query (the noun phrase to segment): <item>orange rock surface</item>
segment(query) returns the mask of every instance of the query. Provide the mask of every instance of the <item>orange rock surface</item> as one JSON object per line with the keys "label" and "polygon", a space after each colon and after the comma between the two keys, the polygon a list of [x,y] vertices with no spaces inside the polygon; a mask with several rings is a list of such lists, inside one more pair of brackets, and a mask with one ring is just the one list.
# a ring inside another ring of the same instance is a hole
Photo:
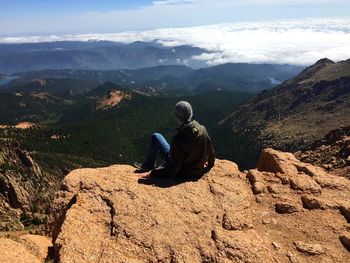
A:
{"label": "orange rock surface", "polygon": [[134,168],[126,165],[117,165],[105,168],[75,170],[64,179],[61,190],[56,195],[52,213],[48,226],[48,233],[52,236],[56,257],[61,263],[70,262],[316,262],[350,262],[349,244],[350,198],[350,185],[347,179],[329,175],[322,169],[300,162],[290,154],[267,149],[263,153],[257,170],[251,170],[246,174],[240,172],[235,164],[228,161],[218,160],[214,168],[200,179],[192,180],[172,180],[165,178],[141,179],[134,172]]}

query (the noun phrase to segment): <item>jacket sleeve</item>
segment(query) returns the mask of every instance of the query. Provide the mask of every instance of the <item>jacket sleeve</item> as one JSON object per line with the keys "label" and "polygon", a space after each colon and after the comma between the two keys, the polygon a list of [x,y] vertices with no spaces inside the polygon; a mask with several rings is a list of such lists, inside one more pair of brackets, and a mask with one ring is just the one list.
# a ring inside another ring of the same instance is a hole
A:
{"label": "jacket sleeve", "polygon": [[169,162],[167,166],[163,168],[155,170],[154,169],[151,173],[152,176],[170,176],[168,177],[174,176],[178,174],[182,166],[185,154],[184,152],[178,144],[179,144],[176,139],[176,137],[175,136],[171,144],[170,151]]}

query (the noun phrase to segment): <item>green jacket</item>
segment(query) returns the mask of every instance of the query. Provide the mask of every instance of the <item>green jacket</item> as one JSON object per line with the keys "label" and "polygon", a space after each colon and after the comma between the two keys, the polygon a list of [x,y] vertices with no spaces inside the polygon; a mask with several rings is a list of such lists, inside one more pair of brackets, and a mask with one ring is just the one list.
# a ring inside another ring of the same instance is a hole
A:
{"label": "green jacket", "polygon": [[166,167],[153,171],[152,175],[158,175],[173,176],[177,175],[190,176],[195,176],[199,175],[205,171],[204,167],[206,162],[208,162],[208,166],[206,169],[208,170],[214,166],[215,158],[215,152],[211,140],[205,127],[201,125],[196,121],[193,121],[189,124],[180,126],[177,130],[177,132],[172,141],[170,149],[169,163]]}

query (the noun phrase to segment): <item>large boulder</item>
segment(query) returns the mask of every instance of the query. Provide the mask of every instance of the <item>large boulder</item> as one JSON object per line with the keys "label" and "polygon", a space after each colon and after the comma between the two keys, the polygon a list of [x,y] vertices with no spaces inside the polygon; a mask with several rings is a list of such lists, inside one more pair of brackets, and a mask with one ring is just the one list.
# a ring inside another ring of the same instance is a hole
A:
{"label": "large boulder", "polygon": [[[258,170],[251,170],[247,175],[239,171],[237,165],[229,161],[217,160],[215,167],[201,178],[171,180],[166,178],[140,179],[131,166],[119,165],[96,169],[81,169],[73,171],[64,179],[61,189],[56,195],[51,216],[47,228],[48,234],[52,236],[56,259],[63,263],[68,262],[291,262],[349,262],[350,256],[342,237],[347,236],[348,224],[341,207],[347,208],[350,195],[350,185],[347,179],[334,177],[312,166],[299,162],[290,155],[269,149],[265,153]],[[324,202],[324,206],[307,205],[303,203],[303,197]],[[274,164],[264,164],[264,159]]]}

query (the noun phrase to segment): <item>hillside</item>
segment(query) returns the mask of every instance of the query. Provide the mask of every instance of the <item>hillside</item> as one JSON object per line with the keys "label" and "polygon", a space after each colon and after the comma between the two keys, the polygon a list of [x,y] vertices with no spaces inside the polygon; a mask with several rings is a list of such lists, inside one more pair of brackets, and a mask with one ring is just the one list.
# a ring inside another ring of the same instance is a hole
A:
{"label": "hillside", "polygon": [[[302,149],[316,140],[322,138],[328,131],[350,124],[350,60],[335,63],[326,59],[319,61],[314,65],[305,69],[302,73],[271,90],[263,92],[220,121],[219,128],[223,131],[222,138],[227,138],[220,143],[220,149],[226,148],[224,157],[228,158],[239,159],[239,164],[245,167],[252,167],[261,149],[265,147],[272,147],[283,150],[294,151]],[[249,151],[245,150],[249,144]]]}

